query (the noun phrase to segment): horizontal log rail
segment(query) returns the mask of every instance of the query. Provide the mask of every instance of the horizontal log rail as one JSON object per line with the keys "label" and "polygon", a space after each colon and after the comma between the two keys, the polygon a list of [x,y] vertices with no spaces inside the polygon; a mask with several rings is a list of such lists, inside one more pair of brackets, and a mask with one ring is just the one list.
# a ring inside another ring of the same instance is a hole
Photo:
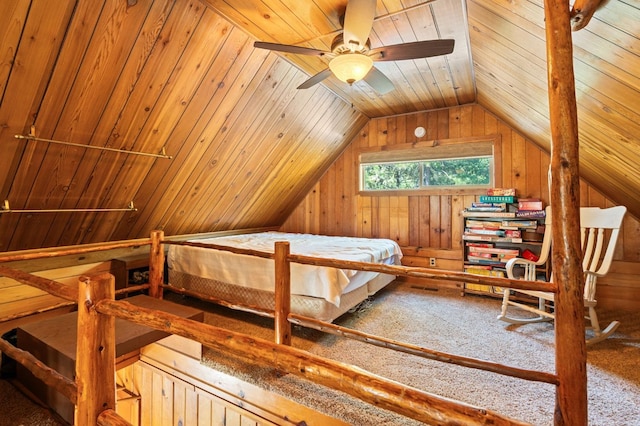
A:
{"label": "horizontal log rail", "polygon": [[74,381],[69,379],[52,369],[36,358],[31,353],[22,350],[14,346],[9,342],[0,337],[0,351],[25,367],[37,378],[47,385],[55,389],[75,404],[77,401],[77,387]]}
{"label": "horizontal log rail", "polygon": [[[391,265],[314,257],[294,254],[289,254],[286,259],[291,262],[310,265],[354,270],[369,271],[416,278],[425,278],[490,285],[517,289],[553,292],[557,292],[557,287],[554,283],[537,281],[515,280],[506,278],[483,276],[463,272],[447,271],[418,267],[412,267],[397,265]],[[226,251],[238,254],[255,256],[274,260],[274,253],[207,243],[200,243],[189,241],[163,241],[163,244],[186,246]]]}
{"label": "horizontal log rail", "polygon": [[[117,301],[107,298],[87,306],[98,313],[114,316],[198,341],[206,346],[237,356],[251,362],[261,362],[285,372],[298,375],[322,385],[347,393],[369,403],[427,423],[446,424],[484,424],[505,425],[524,424],[495,412],[445,398],[401,384],[355,367],[314,355],[286,344],[287,331],[281,327],[284,338],[274,343],[162,312],[134,306],[125,301]],[[238,249],[212,244],[178,241],[163,241],[162,234],[155,231],[149,241],[152,250],[163,252],[162,245],[173,244],[223,250],[271,259],[287,266],[290,262],[343,269],[371,271],[401,276],[441,279],[524,289],[558,291],[553,284],[515,280],[424,268],[319,258],[291,254],[277,247],[288,243],[276,243],[275,254],[253,250]],[[435,360],[525,379],[558,385],[558,376],[548,373],[521,369],[475,359],[444,353],[341,327],[290,313],[281,307],[287,325],[293,323],[392,349]],[[82,296],[78,290],[54,281],[0,265],[0,274],[77,303]],[[55,378],[57,373],[42,368],[31,355],[12,347],[6,353],[19,359],[36,377],[45,376],[54,378],[52,383],[44,382],[68,395],[70,400],[79,402],[78,388],[71,382]],[[238,306],[193,292],[160,283],[154,286],[158,289],[168,288],[175,292],[214,302],[233,309],[241,309],[273,318],[277,312],[256,307]],[[97,424],[126,424],[106,406]],[[61,256],[98,250],[102,248],[95,246],[87,250],[62,250],[57,253]],[[82,283],[88,287],[92,283],[100,288],[104,287],[105,277],[97,281],[84,277]],[[163,269],[164,256],[150,257],[157,271]],[[104,250],[133,246],[129,243],[107,243]],[[121,292],[145,290],[155,285],[151,283],[125,289]],[[12,260],[38,257],[13,257]],[[0,349],[10,343],[1,341]]]}
{"label": "horizontal log rail", "polygon": [[289,261],[302,264],[355,270],[379,272],[394,275],[418,278],[425,278],[481,284],[527,290],[533,290],[551,292],[557,292],[557,287],[554,283],[537,281],[516,280],[506,278],[483,276],[462,272],[446,271],[421,267],[412,267],[397,265],[378,264],[374,263],[332,259],[318,258],[294,254],[290,254],[287,258]]}
{"label": "horizontal log rail", "polygon": [[106,251],[124,248],[138,247],[151,244],[151,239],[140,239],[121,242],[95,244],[78,246],[71,246],[66,248],[53,250],[44,250],[40,252],[31,251],[0,255],[0,263],[15,261],[29,260],[58,257],[102,251]]}
{"label": "horizontal log rail", "polygon": [[263,258],[272,259],[274,258],[274,254],[269,252],[259,251],[261,250],[247,249],[227,246],[208,243],[200,243],[192,241],[163,241],[163,244],[168,245],[176,245],[194,247],[227,251],[237,254],[249,255]]}
{"label": "horizontal log rail", "polygon": [[558,385],[557,376],[553,374],[534,370],[521,369],[473,358],[460,356],[433,350],[355,330],[299,315],[290,312],[288,318],[292,323],[324,332],[356,340],[377,346],[425,358],[466,367],[473,368],[531,381],[543,382]]}
{"label": "horizontal log rail", "polygon": [[167,313],[135,306],[125,301],[101,300],[94,305],[95,310],[100,313],[113,316],[197,341],[208,347],[223,351],[251,362],[257,362],[270,365],[281,371],[300,376],[319,384],[347,393],[371,404],[429,424],[466,424],[521,425],[527,424],[485,409],[458,402],[422,391],[373,374],[359,368],[321,357],[302,350],[220,328]]}
{"label": "horizontal log rail", "polygon": [[54,296],[75,302],[78,300],[78,289],[75,287],[70,287],[62,283],[49,279],[41,277],[15,269],[6,267],[0,265],[0,275],[13,279],[24,284],[26,284],[47,292]]}
{"label": "horizontal log rail", "polygon": [[[0,324],[6,322],[15,320],[46,312],[52,311],[61,308],[69,307],[77,305],[77,300],[67,300],[67,301],[35,310],[22,312],[2,317],[0,317]],[[116,290],[116,295],[128,294],[134,292],[147,290],[150,286],[149,284],[141,284]],[[47,282],[46,287],[41,289],[50,293],[51,293]],[[62,286],[63,284],[56,282],[58,284]],[[25,283],[30,285],[30,283]]]}

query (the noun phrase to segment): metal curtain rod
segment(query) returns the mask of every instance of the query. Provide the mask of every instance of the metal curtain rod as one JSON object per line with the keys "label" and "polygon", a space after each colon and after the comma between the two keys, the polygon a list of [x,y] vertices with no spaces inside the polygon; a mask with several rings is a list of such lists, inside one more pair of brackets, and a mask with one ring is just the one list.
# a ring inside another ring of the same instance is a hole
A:
{"label": "metal curtain rod", "polygon": [[131,151],[120,149],[105,147],[96,146],[60,141],[36,137],[31,135],[20,135],[16,134],[14,138],[20,139],[24,139],[36,141],[52,143],[78,147],[91,149],[95,149],[107,151],[123,153],[137,155],[154,157],[168,159],[172,159],[172,156],[166,155],[164,146],[162,149],[160,154],[147,153],[143,152]]}
{"label": "metal curtain rod", "polygon": [[130,202],[127,208],[98,208],[76,209],[21,209],[15,210],[11,209],[8,200],[4,200],[4,204],[0,208],[0,213],[47,213],[72,212],[114,212],[133,211],[137,211],[137,208],[134,207],[133,201]]}

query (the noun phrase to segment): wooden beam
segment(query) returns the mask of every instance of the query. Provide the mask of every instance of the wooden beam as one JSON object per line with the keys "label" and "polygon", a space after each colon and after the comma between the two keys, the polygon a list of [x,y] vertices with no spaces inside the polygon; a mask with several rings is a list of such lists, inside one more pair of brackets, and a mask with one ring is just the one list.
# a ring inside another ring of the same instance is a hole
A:
{"label": "wooden beam", "polygon": [[75,424],[86,425],[96,424],[98,417],[103,410],[116,409],[115,363],[116,346],[115,341],[115,317],[99,313],[93,306],[103,300],[114,300],[115,294],[115,279],[112,275],[106,273],[93,277],[80,277],[78,283],[78,293],[82,295],[78,303],[76,369],[76,382],[78,390]]}
{"label": "wooden beam", "polygon": [[275,257],[274,261],[275,281],[275,337],[276,343],[280,344],[291,345],[291,324],[288,319],[291,308],[291,294],[290,290],[291,282],[290,264],[288,258],[290,251],[290,246],[289,242],[284,241],[275,243]]}
{"label": "wooden beam", "polygon": [[559,287],[555,299],[556,367],[559,383],[556,394],[556,406],[554,421],[556,425],[584,425],[588,424],[587,401],[586,349],[585,339],[583,294],[584,282],[581,263],[579,199],[578,146],[578,132],[571,30],[568,4],[566,0],[545,0],[545,20],[549,102],[551,134],[550,195],[552,210],[552,230],[553,234],[552,265],[554,280]]}
{"label": "wooden beam", "polygon": [[156,230],[151,232],[151,244],[149,256],[149,285],[150,283],[149,295],[156,298],[162,298],[163,294],[164,268],[165,257],[163,245],[164,236],[164,232],[160,230]]}
{"label": "wooden beam", "polygon": [[62,283],[52,280],[34,275],[11,268],[0,266],[0,275],[11,278],[24,284],[30,285],[53,295],[59,297],[72,301],[77,301],[78,297],[77,289],[68,286]]}

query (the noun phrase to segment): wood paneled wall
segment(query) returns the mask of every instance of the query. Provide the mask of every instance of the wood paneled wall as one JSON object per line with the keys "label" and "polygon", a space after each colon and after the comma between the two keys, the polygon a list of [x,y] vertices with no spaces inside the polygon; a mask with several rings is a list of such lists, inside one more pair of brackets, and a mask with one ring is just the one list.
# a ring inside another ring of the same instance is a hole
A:
{"label": "wood paneled wall", "polygon": [[[436,268],[462,270],[462,209],[477,199],[478,194],[434,195],[363,196],[358,193],[358,156],[361,148],[419,141],[499,135],[501,142],[501,175],[495,178],[505,187],[516,187],[520,197],[538,197],[549,203],[547,172],[550,160],[549,154],[527,139],[479,105],[461,107],[374,119],[370,121],[314,187],[280,228],[285,231],[337,235],[392,238],[403,247],[405,265],[427,266],[429,258],[436,257]],[[604,305],[632,309],[640,307],[640,284],[637,279],[640,272],[640,222],[627,213],[611,273],[600,282],[598,295]],[[587,183],[581,180],[581,202],[583,206],[610,207],[613,203]],[[414,136],[414,129],[418,126],[426,127],[426,135],[419,139]]]}

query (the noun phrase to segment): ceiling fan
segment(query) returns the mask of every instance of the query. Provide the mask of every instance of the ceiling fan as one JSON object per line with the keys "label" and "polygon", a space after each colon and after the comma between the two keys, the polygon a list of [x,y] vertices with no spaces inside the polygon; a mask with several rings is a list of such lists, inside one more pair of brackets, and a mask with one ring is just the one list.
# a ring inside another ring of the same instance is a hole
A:
{"label": "ceiling fan", "polygon": [[362,79],[379,93],[384,94],[394,89],[393,82],[372,64],[378,61],[393,61],[423,58],[449,54],[453,52],[455,40],[451,39],[420,41],[380,47],[371,49],[369,37],[374,21],[376,8],[376,0],[349,0],[344,15],[343,32],[334,38],[330,52],[311,48],[258,41],[253,44],[257,48],[296,54],[330,57],[329,68],[319,72],[300,85],[297,89],[307,89],[333,75],[350,85]]}

